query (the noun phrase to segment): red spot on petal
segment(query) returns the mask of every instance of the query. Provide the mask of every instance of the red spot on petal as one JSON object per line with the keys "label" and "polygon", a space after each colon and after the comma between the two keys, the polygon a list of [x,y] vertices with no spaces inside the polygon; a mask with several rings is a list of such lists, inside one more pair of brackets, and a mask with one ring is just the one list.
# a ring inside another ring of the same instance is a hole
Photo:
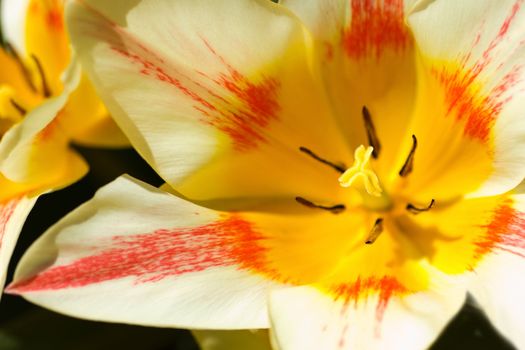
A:
{"label": "red spot on petal", "polygon": [[348,28],[344,31],[342,39],[342,44],[345,51],[348,56],[353,59],[359,59],[372,56],[379,58],[387,48],[397,52],[401,52],[408,48],[412,45],[412,38],[410,33],[404,22],[403,0],[385,0],[381,1],[373,0],[350,0],[351,12],[351,20]]}
{"label": "red spot on petal", "polygon": [[[132,277],[135,283],[145,283],[158,281],[167,278],[217,267],[235,266],[239,268],[256,272],[263,268],[263,261],[259,258],[265,250],[258,243],[263,237],[253,229],[250,223],[235,216],[231,216],[224,220],[198,227],[190,228],[162,229],[154,232],[129,236],[117,236],[108,241],[103,249],[94,250],[92,254],[61,266],[52,267],[29,279],[10,286],[10,292],[17,293],[79,287],[112,280]],[[86,248],[82,247],[70,247],[71,250]]]}
{"label": "red spot on petal", "polygon": [[46,20],[49,27],[53,29],[58,31],[62,31],[64,28],[64,24],[62,10],[57,8],[48,11]]}

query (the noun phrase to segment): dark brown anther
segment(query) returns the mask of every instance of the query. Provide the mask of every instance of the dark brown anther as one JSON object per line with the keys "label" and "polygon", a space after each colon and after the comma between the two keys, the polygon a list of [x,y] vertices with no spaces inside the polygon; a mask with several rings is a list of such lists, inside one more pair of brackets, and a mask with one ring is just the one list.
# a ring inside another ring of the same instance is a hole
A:
{"label": "dark brown anther", "polygon": [[434,206],[435,202],[435,201],[433,198],[430,203],[427,207],[423,208],[416,207],[413,205],[409,203],[408,205],[407,203],[406,210],[407,210],[414,214],[417,214],[428,211]]}
{"label": "dark brown anther", "polygon": [[18,65],[27,84],[32,91],[36,93],[38,91],[37,90],[32,79],[31,80],[31,75],[28,69],[24,63],[21,59],[17,51],[16,50],[9,42],[5,42],[4,47],[7,53],[8,53],[14,58]]}
{"label": "dark brown anther", "polygon": [[24,108],[13,99],[11,97],[10,102],[15,109],[23,116],[27,113],[26,109]]}
{"label": "dark brown anther", "polygon": [[305,153],[314,159],[332,168],[338,172],[342,174],[346,171],[346,167],[343,165],[339,165],[326,160],[320,157],[312,151],[309,149],[305,147],[300,147],[299,150],[304,153]]}
{"label": "dark brown anther", "polygon": [[344,211],[346,208],[344,204],[339,204],[332,206],[324,206],[316,204],[302,197],[296,197],[295,200],[299,203],[309,208],[326,210],[331,212],[334,214],[338,214]]}
{"label": "dark brown anther", "polygon": [[362,111],[363,118],[365,126],[369,144],[373,149],[372,155],[374,159],[377,159],[379,155],[381,149],[381,145],[374,126],[370,113],[366,106],[363,106]]}
{"label": "dark brown anther", "polygon": [[417,139],[415,135],[412,135],[412,141],[413,141],[411,149],[409,154],[404,164],[399,172],[400,177],[405,177],[411,173],[413,169],[413,166],[415,153],[417,146]]}
{"label": "dark brown anther", "polygon": [[383,218],[377,218],[375,222],[373,227],[370,232],[366,241],[365,240],[365,244],[373,244],[377,239],[383,231]]}
{"label": "dark brown anther", "polygon": [[52,94],[46,78],[45,73],[40,61],[39,60],[35,55],[31,55],[32,59],[33,59],[37,66],[38,71],[41,77],[42,83],[43,96],[47,98],[52,96]]}

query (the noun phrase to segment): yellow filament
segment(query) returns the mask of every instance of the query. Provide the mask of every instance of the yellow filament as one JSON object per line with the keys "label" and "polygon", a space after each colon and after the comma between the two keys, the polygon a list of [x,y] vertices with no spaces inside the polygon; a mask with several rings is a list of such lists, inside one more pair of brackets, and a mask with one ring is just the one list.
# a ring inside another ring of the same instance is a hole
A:
{"label": "yellow filament", "polygon": [[343,187],[350,187],[358,178],[362,179],[365,188],[368,194],[376,197],[380,197],[382,192],[377,175],[373,171],[370,166],[370,158],[374,148],[370,146],[366,148],[362,144],[354,152],[354,164],[342,174],[339,178],[340,185]]}

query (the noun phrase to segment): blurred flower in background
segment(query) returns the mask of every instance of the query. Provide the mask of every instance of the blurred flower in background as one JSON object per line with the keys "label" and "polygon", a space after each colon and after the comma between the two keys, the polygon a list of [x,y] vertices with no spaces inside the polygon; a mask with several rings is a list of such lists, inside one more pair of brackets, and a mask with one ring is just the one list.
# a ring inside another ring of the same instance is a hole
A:
{"label": "blurred flower in background", "polygon": [[2,31],[7,34],[5,43],[0,50],[0,165],[0,285],[4,282],[8,262],[22,226],[33,205],[40,194],[66,186],[76,181],[86,173],[88,166],[82,158],[68,146],[71,141],[81,142],[91,145],[122,147],[127,143],[125,138],[114,124],[85,77],[81,76],[79,65],[71,61],[71,55],[63,18],[63,4],[58,1],[2,1]]}

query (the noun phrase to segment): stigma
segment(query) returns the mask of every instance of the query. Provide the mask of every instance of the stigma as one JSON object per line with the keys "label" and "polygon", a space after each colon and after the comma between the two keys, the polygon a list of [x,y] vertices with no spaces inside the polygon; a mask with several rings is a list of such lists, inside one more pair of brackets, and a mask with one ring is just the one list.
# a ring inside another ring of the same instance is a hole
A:
{"label": "stigma", "polygon": [[360,145],[354,152],[354,164],[344,172],[339,178],[339,182],[342,187],[351,187],[358,179],[362,180],[365,189],[368,194],[375,197],[381,197],[382,192],[378,177],[372,169],[370,163],[370,159],[374,151],[372,146],[365,147],[364,145]]}

